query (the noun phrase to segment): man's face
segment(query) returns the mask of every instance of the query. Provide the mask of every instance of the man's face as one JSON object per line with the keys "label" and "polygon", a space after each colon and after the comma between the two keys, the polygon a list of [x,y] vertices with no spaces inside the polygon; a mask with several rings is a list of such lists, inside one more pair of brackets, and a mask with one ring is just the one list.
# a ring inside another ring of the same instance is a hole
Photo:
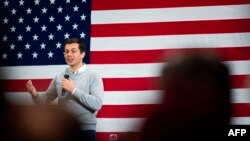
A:
{"label": "man's face", "polygon": [[80,52],[79,45],[76,43],[72,43],[70,44],[66,44],[64,50],[64,54],[65,60],[67,64],[73,67],[80,66],[78,65],[82,64],[82,59],[84,58],[85,54],[85,52],[81,53]]}

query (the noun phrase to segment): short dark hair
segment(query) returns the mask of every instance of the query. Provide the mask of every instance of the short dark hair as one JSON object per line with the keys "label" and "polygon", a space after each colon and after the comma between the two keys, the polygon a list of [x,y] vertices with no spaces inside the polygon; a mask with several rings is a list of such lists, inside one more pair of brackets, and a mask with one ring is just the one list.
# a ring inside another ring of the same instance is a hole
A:
{"label": "short dark hair", "polygon": [[71,38],[67,40],[66,40],[64,44],[64,48],[66,44],[69,44],[76,43],[80,46],[78,46],[81,53],[86,52],[86,48],[85,41],[83,40],[81,40],[77,38]]}

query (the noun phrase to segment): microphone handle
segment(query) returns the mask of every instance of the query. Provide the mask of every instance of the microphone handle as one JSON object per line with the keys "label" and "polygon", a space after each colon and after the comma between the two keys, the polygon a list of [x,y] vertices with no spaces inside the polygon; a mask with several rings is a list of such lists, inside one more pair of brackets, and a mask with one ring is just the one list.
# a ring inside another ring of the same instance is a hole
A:
{"label": "microphone handle", "polygon": [[62,94],[60,95],[65,96],[65,92],[66,93],[64,89],[62,89]]}

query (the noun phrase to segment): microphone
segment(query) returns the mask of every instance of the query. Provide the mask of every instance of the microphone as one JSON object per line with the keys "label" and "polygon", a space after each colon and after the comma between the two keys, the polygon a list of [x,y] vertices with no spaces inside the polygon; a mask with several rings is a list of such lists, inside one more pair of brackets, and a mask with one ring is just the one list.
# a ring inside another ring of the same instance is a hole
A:
{"label": "microphone", "polygon": [[66,67],[64,77],[65,79],[69,79],[70,71],[70,70],[71,69],[67,68]]}
{"label": "microphone", "polygon": [[65,73],[64,76],[65,79],[69,79],[69,74],[67,73]]}
{"label": "microphone", "polygon": [[[70,72],[68,68],[65,70],[64,78],[67,79],[69,79],[70,75]],[[62,96],[66,95],[65,94],[65,90],[63,88],[62,90]]]}

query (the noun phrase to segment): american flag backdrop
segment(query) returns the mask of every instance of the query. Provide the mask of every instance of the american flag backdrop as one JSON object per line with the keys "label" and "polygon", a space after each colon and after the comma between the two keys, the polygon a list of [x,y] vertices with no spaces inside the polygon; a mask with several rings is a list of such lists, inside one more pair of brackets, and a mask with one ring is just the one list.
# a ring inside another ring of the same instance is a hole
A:
{"label": "american flag backdrop", "polygon": [[232,98],[233,112],[231,124],[236,125],[250,125],[250,90],[246,83],[246,79],[250,72],[250,0],[175,0],[110,0],[106,1],[100,0],[3,0],[0,4],[0,25],[1,30],[0,34],[1,40],[0,48],[1,80],[6,86],[6,97],[18,104],[31,104],[31,99],[25,88],[26,81],[32,79],[39,92],[46,90],[52,78],[66,67],[63,55],[63,42],[67,39],[73,37],[85,39],[87,46],[87,56],[84,60],[88,67],[103,77],[105,93],[103,106],[98,115],[97,131],[99,140],[104,141],[109,140],[109,135],[114,133],[118,134],[126,132],[138,132],[149,112],[158,106],[163,95],[154,83],[159,77],[161,67],[163,63],[161,56],[169,56],[178,51],[200,49],[216,51],[230,68],[232,81]]}

